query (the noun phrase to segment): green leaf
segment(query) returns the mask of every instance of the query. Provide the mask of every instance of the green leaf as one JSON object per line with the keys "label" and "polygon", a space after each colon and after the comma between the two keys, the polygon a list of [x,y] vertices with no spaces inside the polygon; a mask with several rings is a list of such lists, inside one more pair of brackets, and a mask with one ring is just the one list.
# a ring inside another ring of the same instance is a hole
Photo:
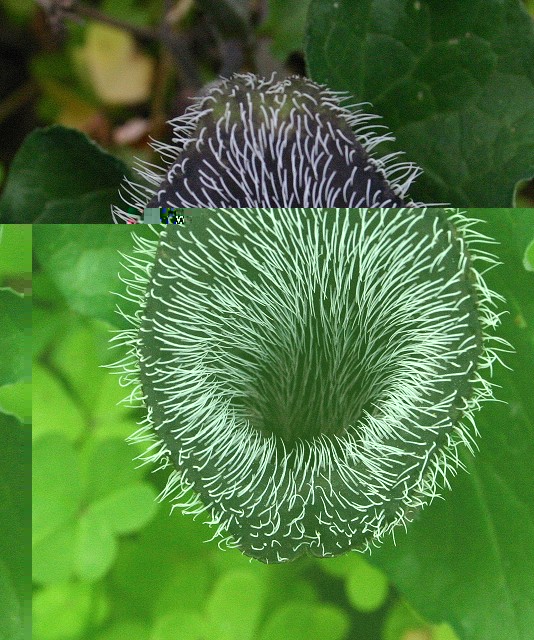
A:
{"label": "green leaf", "polygon": [[72,223],[87,222],[111,223],[111,204],[119,204],[118,188],[124,175],[128,173],[124,163],[105,152],[86,136],[78,131],[58,126],[35,130],[27,137],[12,163],[0,202],[0,222],[63,222],[67,220]]}
{"label": "green leaf", "polygon": [[33,436],[37,438],[47,433],[56,432],[61,433],[72,442],[79,438],[85,428],[85,421],[83,416],[73,399],[58,379],[44,367],[35,362],[33,369],[32,391],[33,399],[33,417],[34,421]]}
{"label": "green leaf", "polygon": [[260,635],[260,640],[284,640],[289,637],[293,640],[340,640],[345,637],[349,627],[349,622],[347,614],[335,606],[298,603],[289,603],[277,609],[267,621]]}
{"label": "green leaf", "polygon": [[31,472],[31,453],[29,429],[20,425],[15,419],[0,414],[0,437],[2,445],[0,449],[0,639],[5,640],[26,640],[31,634],[30,604],[31,600],[31,543],[30,538],[31,496],[30,492]]}
{"label": "green leaf", "polygon": [[30,424],[32,408],[31,404],[32,400],[32,382],[21,382],[10,385],[0,387],[0,411],[15,416],[18,420],[24,424]]}
{"label": "green leaf", "polygon": [[115,537],[109,524],[91,509],[86,513],[82,514],[78,524],[78,528],[75,546],[74,567],[77,574],[84,581],[93,582],[102,578],[109,570],[116,556],[117,548]]}
{"label": "green leaf", "polygon": [[72,573],[77,525],[76,521],[72,519],[62,526],[49,533],[33,546],[32,553],[32,576],[35,583],[40,584],[55,584],[68,581]]}
{"label": "green leaf", "polygon": [[101,327],[95,327],[83,317],[80,321],[73,323],[69,330],[51,354],[51,361],[55,367],[65,378],[79,403],[90,413],[98,397],[102,381],[110,375],[99,366],[109,351],[109,329]]}
{"label": "green leaf", "polygon": [[[212,637],[207,634],[207,625],[203,617],[197,612],[184,610],[168,614],[156,621],[150,640],[203,640],[208,637]],[[239,636],[235,636],[236,640]]]}
{"label": "green leaf", "polygon": [[114,534],[124,534],[134,532],[145,526],[154,516],[158,509],[156,499],[157,493],[153,486],[148,483],[142,482],[123,487],[101,498],[90,506],[89,511],[91,515],[105,523]]}
{"label": "green leaf", "polygon": [[256,630],[263,607],[265,595],[265,587],[263,581],[251,571],[238,569],[228,571],[217,582],[211,595],[206,603],[206,612],[213,640],[251,640],[257,637]]}
{"label": "green leaf", "polygon": [[384,602],[388,593],[388,581],[382,572],[372,566],[362,558],[358,556],[352,556],[352,566],[345,583],[347,595],[349,600],[355,608],[363,612],[369,612],[378,609]]}
{"label": "green leaf", "polygon": [[126,637],[129,640],[149,640],[150,634],[146,623],[135,620],[123,620],[113,625],[109,628],[95,636],[95,640],[124,640]]}
{"label": "green leaf", "polygon": [[504,316],[500,335],[512,343],[516,353],[503,356],[512,371],[495,365],[496,398],[504,402],[488,404],[475,418],[481,434],[480,450],[475,457],[464,457],[469,474],[460,472],[443,500],[434,501],[408,529],[408,533],[396,535],[397,547],[390,541],[372,554],[371,561],[385,569],[393,581],[419,612],[432,622],[449,622],[462,640],[527,640],[531,639],[534,620],[534,495],[531,488],[534,475],[534,395],[531,390],[534,377],[534,274],[524,270],[522,263],[525,245],[534,234],[534,210],[481,210],[470,210],[469,214],[487,221],[481,231],[500,242],[492,251],[504,263],[486,274],[490,287],[505,296],[508,315]]}
{"label": "green leaf", "polygon": [[84,194],[74,198],[67,198],[46,203],[42,213],[34,222],[43,224],[58,223],[95,224],[106,222],[106,218],[110,218],[110,210],[111,204],[122,204],[118,195],[118,184],[110,189],[103,189]]}
{"label": "green leaf", "polygon": [[272,50],[274,55],[284,62],[292,52],[302,50],[304,45],[304,37],[306,25],[306,18],[309,4],[309,0],[269,0],[267,17],[265,22],[261,27],[261,32],[270,35],[272,39]]}
{"label": "green leaf", "polygon": [[195,559],[188,559],[185,555],[180,557],[179,568],[166,580],[162,584],[162,590],[154,604],[154,613],[157,618],[174,611],[178,602],[183,607],[191,611],[200,611],[205,604],[212,578],[211,572],[206,563],[202,563]]}
{"label": "green leaf", "polygon": [[[117,303],[131,313],[135,305],[109,293],[117,288],[117,277],[122,259],[118,251],[128,252],[131,248],[131,229],[126,225],[95,225],[91,226],[77,225],[42,225],[34,228],[33,243],[35,253],[43,269],[63,296],[71,309],[83,315],[100,319],[115,325],[120,324],[120,318],[115,310]],[[136,229],[134,233],[146,233],[148,230]],[[142,228],[148,225],[135,225]]]}
{"label": "green leaf", "polygon": [[93,602],[93,595],[90,585],[79,583],[68,583],[59,585],[55,585],[42,589],[35,594],[33,602],[33,640],[74,640],[79,638],[87,628],[91,619],[91,613]]}
{"label": "green leaf", "polygon": [[406,158],[419,164],[424,170],[411,192],[412,197],[423,202],[447,202],[455,206],[512,206],[515,183],[534,174],[534,24],[519,0],[456,0],[444,3],[427,0],[364,0],[357,2],[350,0],[312,0],[309,11],[306,48],[310,77],[334,90],[347,90],[358,100],[372,103],[370,110],[384,116],[384,124],[393,130],[397,138],[395,149],[406,152]]}
{"label": "green leaf", "polygon": [[138,481],[143,474],[144,469],[138,468],[132,457],[133,450],[126,442],[117,438],[109,438],[102,441],[91,442],[85,451],[82,463],[82,470],[85,487],[85,493],[84,497],[87,502],[93,502]]}
{"label": "green leaf", "polygon": [[129,640],[149,640],[150,633],[146,624],[134,620],[130,621],[128,620],[116,623],[95,637],[95,640],[123,640],[127,638]]}
{"label": "green leaf", "polygon": [[72,446],[63,434],[55,433],[46,435],[34,442],[33,453],[33,478],[32,482],[33,494],[33,545],[37,544],[44,538],[65,525],[76,515],[80,503],[81,489],[80,485],[78,457]]}
{"label": "green leaf", "polygon": [[0,248],[0,284],[4,276],[23,274],[30,274],[32,271],[32,229],[31,225],[3,225],[3,230],[0,234],[1,241]]}
{"label": "green leaf", "polygon": [[0,325],[2,329],[0,333],[0,352],[2,356],[0,360],[0,385],[11,384],[20,381],[31,379],[31,321],[32,316],[31,305],[31,299],[18,294],[9,289],[0,289]]}

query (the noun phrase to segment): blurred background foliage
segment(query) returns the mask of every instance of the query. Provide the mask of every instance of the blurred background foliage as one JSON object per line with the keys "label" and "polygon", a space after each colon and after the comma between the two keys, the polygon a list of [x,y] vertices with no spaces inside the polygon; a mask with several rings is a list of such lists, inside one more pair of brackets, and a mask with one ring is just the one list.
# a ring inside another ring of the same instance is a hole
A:
{"label": "blurred background foliage", "polygon": [[[33,229],[34,273],[33,339],[34,483],[33,569],[34,583],[34,636],[36,640],[100,640],[126,638],[153,640],[456,640],[478,640],[529,640],[534,617],[534,497],[531,490],[534,454],[534,254],[534,209],[478,209],[469,213],[482,221],[482,231],[498,241],[494,251],[503,264],[486,275],[491,288],[506,297],[501,336],[510,341],[516,352],[504,356],[511,370],[495,367],[496,396],[504,402],[488,404],[476,419],[482,435],[477,456],[461,456],[469,472],[450,479],[453,490],[427,508],[409,527],[368,556],[352,554],[335,559],[301,559],[292,564],[266,566],[245,558],[236,550],[220,551],[206,526],[153,500],[165,486],[166,475],[145,466],[136,469],[132,459],[142,450],[124,443],[142,413],[120,402],[127,393],[103,365],[121,358],[121,348],[109,350],[110,332],[124,327],[124,320],[115,311],[118,302],[127,314],[133,311],[132,305],[109,292],[121,293],[119,251],[128,254],[132,244],[130,227],[107,225],[36,225]],[[138,224],[133,233],[151,234],[149,227]]]}
{"label": "blurred background foliage", "polygon": [[5,640],[24,640],[31,636],[31,490],[31,441],[30,437],[31,405],[31,295],[32,288],[31,225],[0,225],[0,440],[2,444],[0,448],[0,639]]}
{"label": "blurred background foliage", "polygon": [[[251,71],[269,77],[274,70],[281,77],[294,73],[307,74],[304,55],[309,0],[0,0],[0,184],[0,192],[5,171],[27,135],[39,125],[60,124],[81,130],[131,167],[135,157],[150,161],[158,161],[148,143],[150,138],[170,141],[171,133],[167,120],[183,113],[191,99],[219,75],[228,75],[237,71]],[[531,206],[534,202],[533,182],[524,184],[518,193],[517,206]],[[464,69],[451,70],[449,79],[464,74]],[[532,0],[522,0],[526,8],[534,15]],[[327,29],[317,17],[316,31]],[[320,46],[317,54],[309,46],[310,54],[321,60]],[[518,65],[527,54],[526,49],[518,57]],[[351,67],[346,71],[358,75],[360,71]],[[385,13],[395,4],[385,2]],[[466,162],[471,163],[470,153],[466,153]],[[355,54],[350,64],[358,64]],[[476,136],[473,142],[476,152],[478,143]],[[406,111],[414,107],[407,101]],[[471,204],[482,206],[476,199]]]}
{"label": "blurred background foliage", "polygon": [[[33,388],[34,431],[33,484],[33,577],[34,581],[33,634],[34,640],[376,640],[458,640],[449,625],[428,623],[396,590],[382,571],[357,554],[326,561],[302,559],[292,564],[267,566],[243,557],[238,550],[220,550],[214,541],[206,542],[212,534],[207,526],[154,500],[165,484],[166,475],[145,466],[137,468],[132,459],[143,450],[125,443],[143,414],[119,402],[126,396],[116,377],[100,365],[119,359],[121,349],[109,349],[110,332],[124,325],[114,310],[117,303],[127,307],[123,300],[106,292],[121,290],[117,275],[120,259],[117,249],[127,252],[131,246],[130,229],[125,226],[42,225],[34,227]],[[149,231],[139,224],[137,234]]]}

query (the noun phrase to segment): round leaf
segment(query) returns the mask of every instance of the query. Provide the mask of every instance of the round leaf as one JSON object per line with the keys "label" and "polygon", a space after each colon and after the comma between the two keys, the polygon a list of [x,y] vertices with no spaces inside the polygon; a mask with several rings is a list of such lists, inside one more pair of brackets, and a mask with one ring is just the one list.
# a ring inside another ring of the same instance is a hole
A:
{"label": "round leaf", "polygon": [[37,544],[46,536],[50,534],[68,522],[77,512],[80,501],[80,483],[78,458],[73,448],[63,434],[49,434],[37,440],[34,445],[33,452],[33,544]]}
{"label": "round leaf", "polygon": [[289,603],[276,611],[267,621],[260,635],[260,640],[285,640],[289,638],[293,640],[340,640],[345,637],[349,627],[348,615],[339,608],[328,605]]}

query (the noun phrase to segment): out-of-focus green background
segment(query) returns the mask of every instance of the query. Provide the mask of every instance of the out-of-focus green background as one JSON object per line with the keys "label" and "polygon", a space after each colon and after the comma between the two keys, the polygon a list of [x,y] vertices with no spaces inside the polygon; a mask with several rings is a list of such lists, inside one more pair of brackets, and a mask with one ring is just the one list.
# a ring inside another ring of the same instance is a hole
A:
{"label": "out-of-focus green background", "polygon": [[121,299],[105,294],[109,290],[120,291],[117,249],[127,252],[131,247],[130,228],[118,226],[41,225],[35,227],[33,408],[34,412],[34,521],[33,530],[34,640],[61,640],[453,640],[457,638],[448,625],[427,623],[390,583],[384,574],[358,553],[331,560],[302,559],[292,564],[267,566],[244,557],[236,550],[220,550],[215,542],[205,542],[213,534],[207,526],[154,500],[166,481],[166,472],[155,472],[148,466],[137,468],[131,459],[142,450],[125,444],[125,438],[135,430],[141,411],[116,404],[126,395],[115,376],[100,366],[120,358],[120,351],[109,350],[110,332],[122,324],[113,308]]}
{"label": "out-of-focus green background", "polygon": [[499,307],[504,313],[498,335],[510,341],[516,353],[501,354],[508,367],[495,366],[495,393],[500,402],[487,404],[476,418],[481,435],[477,456],[461,455],[468,471],[450,479],[452,490],[424,510],[405,531],[401,530],[368,557],[355,553],[336,559],[301,559],[292,564],[266,566],[217,547],[207,526],[154,501],[166,482],[166,472],[137,466],[131,460],[141,451],[123,440],[134,431],[142,412],[117,403],[126,395],[115,376],[101,366],[121,358],[121,349],[109,350],[109,333],[125,326],[115,309],[118,302],[130,314],[132,305],[109,292],[124,292],[118,276],[122,252],[127,255],[132,251],[131,233],[151,233],[146,225],[34,225],[33,390],[34,435],[33,526],[34,640],[118,639],[179,640],[455,640],[530,640],[534,614],[534,501],[532,493],[534,443],[534,209],[478,209],[467,213],[481,221],[479,230],[498,241],[491,248],[503,264],[487,273],[488,286],[506,298]]}
{"label": "out-of-focus green background", "polygon": [[31,635],[31,440],[31,273],[32,269],[31,248],[31,225],[0,225],[0,511],[0,639],[5,640],[24,640]]}

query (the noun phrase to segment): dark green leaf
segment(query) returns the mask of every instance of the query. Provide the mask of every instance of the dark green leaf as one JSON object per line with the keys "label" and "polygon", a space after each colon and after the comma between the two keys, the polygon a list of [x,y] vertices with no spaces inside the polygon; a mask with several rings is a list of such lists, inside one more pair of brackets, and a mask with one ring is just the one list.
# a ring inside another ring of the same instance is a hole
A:
{"label": "dark green leaf", "polygon": [[269,0],[268,7],[268,13],[266,21],[262,26],[261,31],[271,36],[272,40],[272,50],[275,56],[284,62],[291,52],[302,50],[304,45],[304,38],[309,0]]}
{"label": "dark green leaf", "polygon": [[360,0],[312,0],[309,13],[306,49],[310,75],[314,80],[325,83],[333,90],[347,90],[359,100],[371,102],[374,106],[368,108],[384,116],[384,123],[393,130],[397,138],[396,149],[406,151],[407,159],[419,163],[425,172],[413,187],[412,196],[424,202],[447,202],[457,206],[512,206],[515,183],[534,174],[534,24],[519,0],[457,0],[446,2],[431,0]]}
{"label": "dark green leaf", "polygon": [[110,155],[78,131],[57,126],[35,130],[26,139],[13,161],[0,202],[0,222],[68,222],[72,223],[89,222],[111,223],[111,203],[118,204],[118,187],[127,170],[123,162]]}

